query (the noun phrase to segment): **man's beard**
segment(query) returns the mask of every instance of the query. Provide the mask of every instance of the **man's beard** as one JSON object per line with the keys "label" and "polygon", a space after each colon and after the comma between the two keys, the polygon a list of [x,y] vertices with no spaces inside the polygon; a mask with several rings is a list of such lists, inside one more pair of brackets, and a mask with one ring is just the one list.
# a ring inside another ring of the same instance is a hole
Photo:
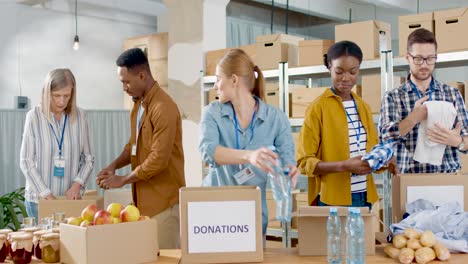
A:
{"label": "man's beard", "polygon": [[[432,72],[431,70],[427,68],[423,68],[415,71],[411,70],[411,73],[413,77],[417,80],[421,81],[425,81],[431,78],[432,74]],[[423,72],[420,71],[423,70]]]}

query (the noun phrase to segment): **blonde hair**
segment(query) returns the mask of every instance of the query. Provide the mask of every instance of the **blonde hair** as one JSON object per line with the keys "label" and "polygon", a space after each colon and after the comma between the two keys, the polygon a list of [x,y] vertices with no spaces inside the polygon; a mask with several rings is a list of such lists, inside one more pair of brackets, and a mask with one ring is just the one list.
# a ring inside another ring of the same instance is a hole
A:
{"label": "blonde hair", "polygon": [[255,65],[251,59],[243,50],[239,49],[232,49],[226,54],[224,56],[217,64],[221,71],[223,73],[228,76],[235,74],[251,89],[252,94],[258,97],[263,101],[265,101],[265,90],[264,77],[262,72],[259,67]]}
{"label": "blonde hair", "polygon": [[74,122],[76,118],[77,113],[76,98],[76,83],[75,78],[73,74],[70,70],[65,68],[66,69],[55,69],[50,71],[47,75],[44,81],[40,106],[41,110],[48,120],[51,121],[51,117],[50,104],[51,100],[52,92],[62,89],[70,85],[72,86],[72,91],[71,96],[65,111],[67,114],[70,122]]}

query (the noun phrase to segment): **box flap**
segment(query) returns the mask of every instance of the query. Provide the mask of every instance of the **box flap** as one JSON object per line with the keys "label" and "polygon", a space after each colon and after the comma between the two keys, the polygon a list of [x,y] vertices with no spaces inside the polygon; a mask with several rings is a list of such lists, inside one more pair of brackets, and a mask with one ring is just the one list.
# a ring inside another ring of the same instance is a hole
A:
{"label": "box flap", "polygon": [[259,189],[259,187],[257,186],[218,186],[214,187],[183,187],[179,189],[179,191],[180,193],[185,192],[197,192],[204,191],[202,192],[211,191],[228,191],[235,190],[233,191],[240,190],[246,190]]}
{"label": "box flap", "polygon": [[399,23],[411,23],[415,22],[432,21],[434,18],[434,13],[432,12],[428,13],[416,14],[401,16],[399,16],[398,21],[399,19]]}
{"label": "box flap", "polygon": [[304,40],[304,38],[285,34],[274,34],[270,35],[266,35],[258,36],[256,38],[256,43],[267,43],[274,42],[278,41],[282,43],[286,43],[295,45],[299,45],[299,41]]}
{"label": "box flap", "polygon": [[377,29],[382,30],[387,32],[391,30],[391,25],[385,22],[374,20],[374,24]]}
{"label": "box flap", "polygon": [[299,47],[312,46],[330,46],[334,44],[334,40],[302,40],[300,41],[299,42]]}
{"label": "box flap", "polygon": [[458,8],[456,9],[452,9],[437,11],[434,12],[434,19],[436,20],[445,19],[458,18],[466,15],[467,13],[468,8]]}

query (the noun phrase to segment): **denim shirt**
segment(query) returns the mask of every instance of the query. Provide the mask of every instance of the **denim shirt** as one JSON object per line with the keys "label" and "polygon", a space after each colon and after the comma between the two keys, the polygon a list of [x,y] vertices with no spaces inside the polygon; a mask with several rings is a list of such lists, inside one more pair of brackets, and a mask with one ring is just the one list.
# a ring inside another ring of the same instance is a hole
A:
{"label": "denim shirt", "polygon": [[[210,165],[209,174],[204,178],[203,186],[215,186],[238,185],[238,184],[233,176],[244,168],[248,167],[257,175],[242,185],[252,185],[261,187],[262,197],[262,204],[264,232],[265,233],[268,214],[266,207],[266,198],[265,191],[267,183],[267,174],[258,168],[250,164],[222,165],[216,163],[214,157],[214,153],[217,146],[222,146],[228,148],[236,149],[236,129],[232,104],[230,102],[222,104],[218,100],[205,106],[200,126],[200,138],[199,149],[202,155],[203,160]],[[251,130],[250,126],[245,129],[238,127],[239,149],[246,150],[256,150],[262,147],[275,146],[283,166],[296,164],[295,157],[295,150],[289,121],[285,113],[276,108],[265,103],[257,97],[255,97],[259,105],[258,110],[254,117]]]}

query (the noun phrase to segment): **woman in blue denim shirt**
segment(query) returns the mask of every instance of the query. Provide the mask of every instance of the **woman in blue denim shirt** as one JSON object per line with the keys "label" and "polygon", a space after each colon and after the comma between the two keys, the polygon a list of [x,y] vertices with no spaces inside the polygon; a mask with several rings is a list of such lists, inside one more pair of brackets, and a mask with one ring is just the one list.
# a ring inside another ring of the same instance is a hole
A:
{"label": "woman in blue denim shirt", "polygon": [[[245,52],[239,49],[233,49],[226,54],[216,66],[216,81],[214,86],[220,99],[205,107],[200,125],[201,129],[199,149],[205,162],[209,163],[210,169],[203,183],[206,186],[252,185],[261,187],[263,235],[265,235],[268,222],[268,213],[266,205],[266,197],[267,173],[273,170],[269,164],[275,164],[278,157],[282,165],[290,168],[290,174],[293,178],[294,187],[298,172],[295,165],[294,146],[289,121],[285,113],[274,107],[264,103],[264,79],[261,70],[256,66]],[[268,146],[275,146],[277,154],[269,149]],[[240,173],[245,173],[243,177],[239,177]]]}

